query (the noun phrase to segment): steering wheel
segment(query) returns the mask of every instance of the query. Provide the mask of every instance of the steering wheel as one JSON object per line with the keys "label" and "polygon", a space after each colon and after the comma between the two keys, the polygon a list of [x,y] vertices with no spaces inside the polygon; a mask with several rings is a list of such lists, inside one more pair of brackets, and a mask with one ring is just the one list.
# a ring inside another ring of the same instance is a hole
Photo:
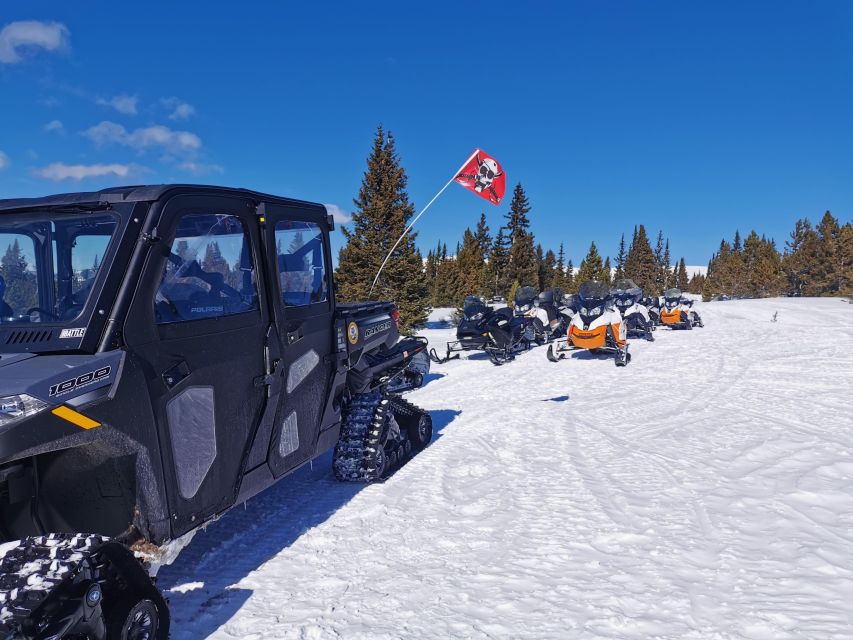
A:
{"label": "steering wheel", "polygon": [[51,320],[58,320],[58,316],[52,312],[46,310],[40,307],[36,306],[27,310],[25,316],[30,317],[33,312],[37,312],[43,316],[47,316]]}

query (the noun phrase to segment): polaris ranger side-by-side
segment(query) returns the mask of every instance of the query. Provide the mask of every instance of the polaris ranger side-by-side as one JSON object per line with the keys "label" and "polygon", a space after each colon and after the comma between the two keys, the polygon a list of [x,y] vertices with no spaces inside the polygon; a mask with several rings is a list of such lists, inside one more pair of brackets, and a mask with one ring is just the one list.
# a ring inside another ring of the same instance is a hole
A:
{"label": "polaris ranger side-by-side", "polygon": [[174,185],[131,187],[0,203],[0,379],[0,541],[0,617],[0,638],[167,638],[169,626],[168,608],[138,557],[156,558],[158,552],[333,446],[334,475],[346,481],[378,481],[429,443],[433,433],[430,415],[393,394],[413,357],[425,357],[426,340],[400,337],[393,302],[336,303],[328,235],[334,224],[323,206],[237,189]]}

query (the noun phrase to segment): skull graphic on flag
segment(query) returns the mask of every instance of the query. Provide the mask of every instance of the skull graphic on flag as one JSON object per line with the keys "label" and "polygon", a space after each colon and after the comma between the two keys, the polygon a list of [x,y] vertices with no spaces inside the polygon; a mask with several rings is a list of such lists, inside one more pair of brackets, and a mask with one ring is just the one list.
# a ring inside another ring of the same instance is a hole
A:
{"label": "skull graphic on flag", "polygon": [[496,160],[487,154],[477,149],[470,160],[455,178],[456,182],[495,205],[499,204],[505,194],[506,184],[506,178],[505,174]]}

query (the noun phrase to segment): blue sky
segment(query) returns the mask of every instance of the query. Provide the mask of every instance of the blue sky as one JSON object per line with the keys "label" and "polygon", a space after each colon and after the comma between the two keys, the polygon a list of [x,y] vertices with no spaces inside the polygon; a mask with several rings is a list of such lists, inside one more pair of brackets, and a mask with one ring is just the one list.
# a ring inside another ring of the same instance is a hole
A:
{"label": "blue sky", "polygon": [[[755,228],[783,243],[798,216],[817,218],[828,208],[845,221],[853,217],[853,5],[848,2],[650,2],[292,3],[74,3],[34,1],[4,4],[0,21],[0,197],[35,195],[129,183],[198,182],[243,186],[352,209],[375,128],[381,122],[395,134],[415,205],[424,205],[477,145],[499,158],[508,174],[510,188],[521,180],[532,202],[532,230],[547,249],[563,241],[576,265],[594,239],[604,254],[615,254],[620,234],[639,222],[669,235],[674,259],[683,255],[689,264],[705,264],[722,236]],[[419,224],[419,244],[425,250],[441,239],[453,244],[484,210],[495,231],[510,203],[495,208],[453,184]]]}

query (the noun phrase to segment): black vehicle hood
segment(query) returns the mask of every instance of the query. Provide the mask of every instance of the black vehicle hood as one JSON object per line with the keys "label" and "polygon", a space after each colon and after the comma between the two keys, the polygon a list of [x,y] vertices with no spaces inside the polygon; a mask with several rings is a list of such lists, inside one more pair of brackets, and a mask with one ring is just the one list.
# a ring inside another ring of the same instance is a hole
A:
{"label": "black vehicle hood", "polygon": [[125,354],[119,350],[110,352],[88,355],[38,355],[25,353],[0,355],[0,397],[26,393],[53,406],[72,401],[112,385],[118,379]]}

